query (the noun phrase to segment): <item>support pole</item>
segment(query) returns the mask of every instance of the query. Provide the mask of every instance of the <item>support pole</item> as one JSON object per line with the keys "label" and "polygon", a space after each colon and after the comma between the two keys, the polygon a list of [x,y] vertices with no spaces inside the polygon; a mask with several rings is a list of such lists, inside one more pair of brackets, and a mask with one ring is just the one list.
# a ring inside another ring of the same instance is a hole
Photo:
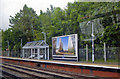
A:
{"label": "support pole", "polygon": [[[40,55],[40,47],[39,49],[39,57]],[[40,57],[39,59],[41,59]]]}
{"label": "support pole", "polygon": [[48,61],[49,59],[49,46],[48,48]]}
{"label": "support pole", "polygon": [[47,55],[46,50],[46,33],[44,33],[45,41],[45,61],[46,59],[46,53]]}
{"label": "support pole", "polygon": [[32,58],[32,50],[31,48],[31,53],[30,57]]}
{"label": "support pole", "polygon": [[92,61],[94,64],[94,30],[93,21],[92,24]]}
{"label": "support pole", "polygon": [[86,61],[88,61],[88,44],[86,44]]}
{"label": "support pole", "polygon": [[21,58],[24,58],[24,48],[23,51],[23,57]]}
{"label": "support pole", "polygon": [[34,60],[35,58],[35,47],[34,49]]}
{"label": "support pole", "polygon": [[39,47],[37,53],[37,58],[40,59],[40,56]]}
{"label": "support pole", "polygon": [[46,33],[44,33],[45,40],[44,38],[45,42],[45,61],[46,59],[46,53],[47,55],[46,50]]}
{"label": "support pole", "polygon": [[46,45],[45,48],[45,61],[46,59],[46,53],[47,55],[46,50]]}
{"label": "support pole", "polygon": [[104,41],[104,60],[106,63],[106,43]]}

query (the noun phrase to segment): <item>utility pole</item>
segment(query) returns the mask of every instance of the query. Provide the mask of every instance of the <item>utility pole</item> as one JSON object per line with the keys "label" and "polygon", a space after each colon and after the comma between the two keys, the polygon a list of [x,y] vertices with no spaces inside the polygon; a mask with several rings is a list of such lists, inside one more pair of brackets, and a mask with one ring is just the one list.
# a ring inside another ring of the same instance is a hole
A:
{"label": "utility pole", "polygon": [[86,60],[88,63],[88,44],[86,44]]}
{"label": "utility pole", "polygon": [[104,41],[104,62],[106,62],[106,43]]}

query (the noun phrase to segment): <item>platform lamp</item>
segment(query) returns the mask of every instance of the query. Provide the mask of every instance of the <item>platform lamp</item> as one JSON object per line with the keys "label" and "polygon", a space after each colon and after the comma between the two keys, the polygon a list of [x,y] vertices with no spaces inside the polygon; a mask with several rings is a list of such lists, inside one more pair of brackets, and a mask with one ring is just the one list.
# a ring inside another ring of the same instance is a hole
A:
{"label": "platform lamp", "polygon": [[44,38],[45,46],[45,60],[46,58],[46,33],[44,32],[40,32],[44,34]]}

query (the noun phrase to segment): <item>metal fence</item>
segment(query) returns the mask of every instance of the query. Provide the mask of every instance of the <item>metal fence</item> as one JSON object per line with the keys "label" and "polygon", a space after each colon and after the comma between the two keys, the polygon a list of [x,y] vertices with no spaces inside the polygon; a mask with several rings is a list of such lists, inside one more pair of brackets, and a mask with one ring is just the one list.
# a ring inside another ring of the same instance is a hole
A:
{"label": "metal fence", "polygon": [[[84,48],[80,49],[79,48],[79,53],[78,56],[79,54],[78,58],[79,56],[79,61],[87,61],[86,58],[86,49]],[[92,54],[91,49],[88,49],[88,60],[91,60],[92,58]]]}
{"label": "metal fence", "polygon": [[[95,48],[95,50],[94,57],[96,62],[114,62],[118,63],[120,58],[120,47],[114,47],[106,48],[105,52],[104,49],[105,48],[102,48],[98,47],[100,48]],[[88,49],[88,60],[87,60],[87,56],[85,55],[87,55],[86,52],[86,48],[82,48],[84,49],[79,49],[79,61],[86,61],[92,61],[92,49]],[[106,50],[106,55],[105,53]],[[105,59],[106,59],[106,60],[105,61]]]}
{"label": "metal fence", "polygon": [[106,51],[107,51],[107,55],[106,55],[108,60],[114,60],[119,61],[120,57],[120,47],[110,47],[112,48],[107,48]]}
{"label": "metal fence", "polygon": [[[104,48],[100,47],[96,47],[98,48],[95,48],[95,54],[94,52],[95,62],[115,62],[117,62],[118,64],[120,57],[120,47],[112,47],[106,48],[106,49],[104,52]],[[91,63],[92,59],[92,49],[88,48],[86,51],[86,48],[81,48],[83,49],[79,49],[79,55],[78,53],[79,61],[88,61],[89,62],[90,61]],[[20,51],[2,51],[2,56],[17,57],[22,57],[22,50]],[[88,57],[87,59],[87,54],[86,53],[88,50]],[[105,55],[105,51],[106,51],[106,56]],[[106,61],[105,60],[105,56],[106,57],[106,60]],[[51,53],[50,55],[52,55]]]}
{"label": "metal fence", "polygon": [[22,52],[20,51],[2,51],[2,56],[15,57],[22,57]]}

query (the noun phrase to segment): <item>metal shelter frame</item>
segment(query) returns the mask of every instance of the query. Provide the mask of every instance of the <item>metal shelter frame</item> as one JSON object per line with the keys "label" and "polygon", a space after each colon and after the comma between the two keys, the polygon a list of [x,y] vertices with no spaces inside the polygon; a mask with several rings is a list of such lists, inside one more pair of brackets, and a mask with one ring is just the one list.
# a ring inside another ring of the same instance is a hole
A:
{"label": "metal shelter frame", "polygon": [[44,42],[46,41],[43,40],[39,40],[41,41],[34,41],[28,42],[21,48],[23,48],[22,57],[23,58],[37,59],[40,59],[49,60],[49,45]]}

